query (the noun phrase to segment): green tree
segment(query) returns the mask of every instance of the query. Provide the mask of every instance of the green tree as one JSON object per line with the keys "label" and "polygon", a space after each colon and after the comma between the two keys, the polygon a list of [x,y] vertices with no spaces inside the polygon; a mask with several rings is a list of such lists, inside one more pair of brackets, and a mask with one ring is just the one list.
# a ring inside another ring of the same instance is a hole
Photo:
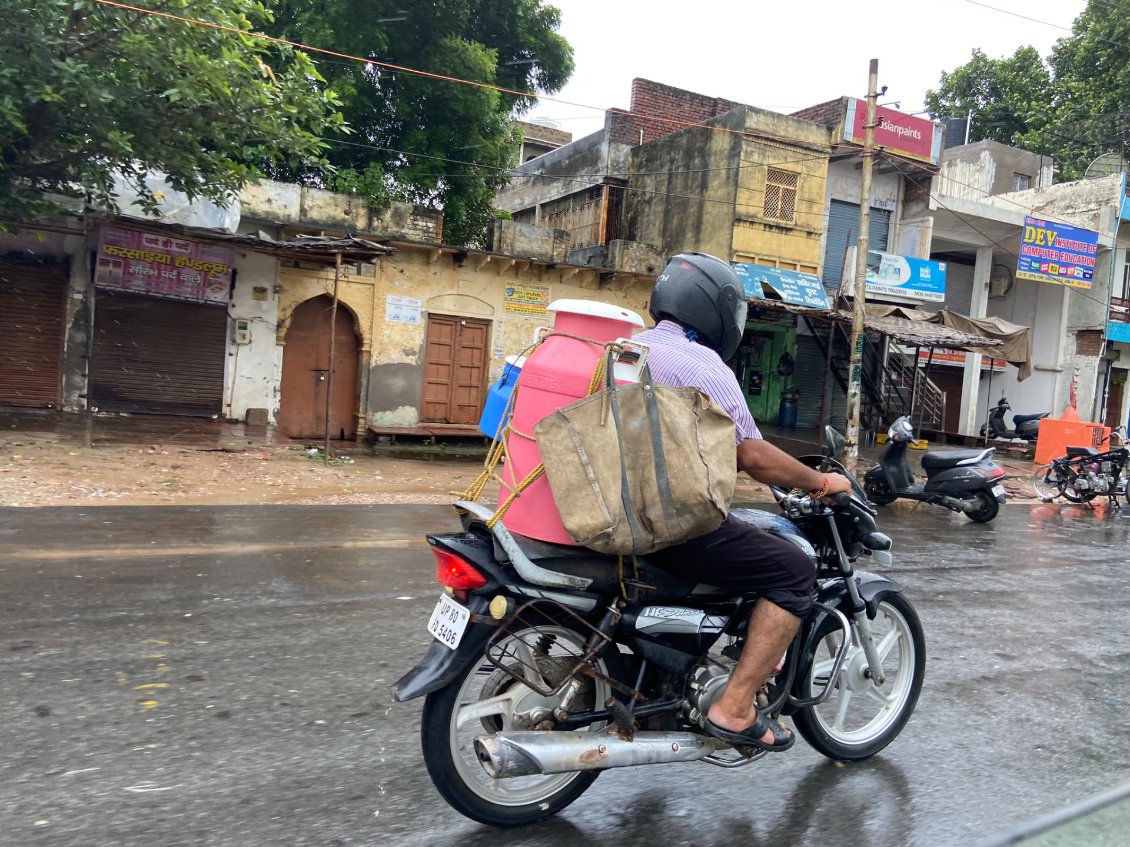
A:
{"label": "green tree", "polygon": [[1059,180],[1081,179],[1088,164],[1101,153],[1117,152],[1130,159],[1130,0],[1091,0],[1073,24],[1071,35],[1057,41],[1046,62],[1033,47],[1021,47],[1011,58],[989,59],[981,50],[974,50],[971,61],[951,72],[942,73],[938,89],[926,92],[925,105],[933,117],[962,117],[974,111],[970,138],[975,141],[987,138],[1052,156],[1058,164]]}
{"label": "green tree", "polygon": [[1073,34],[1056,42],[1050,60],[1056,82],[1056,100],[1055,129],[1058,149],[1056,156],[1063,179],[1082,178],[1087,165],[1098,155],[1108,152],[1130,153],[1130,0],[1092,0],[1073,24]]}
{"label": "green tree", "polygon": [[[504,183],[504,171],[515,163],[518,142],[511,119],[530,109],[534,93],[553,93],[561,88],[573,70],[572,49],[558,33],[559,11],[536,0],[281,0],[276,0],[277,19],[270,32],[285,38],[382,63],[368,65],[345,59],[318,57],[320,70],[341,99],[343,112],[355,135],[331,134],[327,157],[336,169],[330,174],[286,167],[275,168],[276,177],[365,195],[374,207],[394,198],[444,210],[444,241],[475,247],[483,242],[495,192]],[[389,64],[437,75],[426,77],[385,68]],[[471,80],[494,88],[479,88],[435,77]]]}
{"label": "green tree", "polygon": [[[113,173],[121,173],[151,210],[157,205],[144,186],[147,173],[164,172],[172,186],[192,197],[205,197],[224,204],[269,162],[317,168],[324,145],[319,139],[326,131],[344,129],[344,120],[310,59],[303,53],[246,36],[176,20],[114,8],[88,0],[8,0],[0,12],[0,27],[5,33],[0,49],[0,216],[19,219],[60,210],[47,195],[92,196],[95,203],[114,209]],[[246,31],[269,22],[269,12],[256,0],[132,0],[136,4]]]}
{"label": "green tree", "polygon": [[1034,47],[1026,46],[1018,49],[1010,58],[992,59],[976,48],[969,62],[951,72],[942,72],[939,89],[926,92],[925,105],[933,118],[966,117],[973,112],[970,135],[973,141],[989,139],[1013,146],[1025,147],[1038,139],[1039,133],[1048,123],[1053,110],[1050,94],[1052,76],[1048,66]]}

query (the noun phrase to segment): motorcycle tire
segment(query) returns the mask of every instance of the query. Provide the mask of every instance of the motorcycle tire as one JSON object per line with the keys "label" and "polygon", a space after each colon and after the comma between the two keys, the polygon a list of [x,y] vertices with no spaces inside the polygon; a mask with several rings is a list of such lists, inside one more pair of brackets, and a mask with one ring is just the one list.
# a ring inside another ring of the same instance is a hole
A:
{"label": "motorcycle tire", "polygon": [[1032,476],[1032,487],[1037,497],[1044,502],[1050,502],[1060,496],[1065,496],[1068,485],[1068,477],[1056,462],[1052,462],[1040,467]]}
{"label": "motorcycle tire", "polygon": [[869,501],[877,505],[887,505],[895,501],[898,497],[891,490],[885,481],[880,480],[878,481],[869,481],[865,483],[865,492]]}
{"label": "motorcycle tire", "polygon": [[971,521],[981,523],[986,523],[994,519],[999,512],[1000,505],[995,496],[986,491],[980,491],[975,495],[979,505],[977,509],[964,513]]}
{"label": "motorcycle tire", "polygon": [[[535,709],[547,712],[559,704],[562,692],[546,698],[483,658],[473,663],[447,686],[426,698],[420,727],[425,765],[436,789],[452,807],[467,817],[484,824],[504,828],[526,825],[553,816],[579,797],[601,773],[595,770],[493,779],[483,768],[474,749],[474,737],[522,727],[514,718]],[[538,673],[541,679],[525,678],[541,685],[556,671],[572,662],[572,657],[583,651],[587,636],[564,624],[515,629],[505,642],[506,648],[534,663],[536,670],[528,671],[529,663],[516,659],[514,667],[519,673]],[[612,692],[608,681],[585,676],[585,686],[575,702],[600,707]],[[619,680],[623,678],[617,650],[611,648],[595,662],[596,673]],[[533,645],[547,633],[555,638],[549,654],[534,655]],[[498,711],[480,711],[461,721],[460,712],[466,709],[479,709],[484,701],[495,702]],[[592,725],[593,732],[606,724]]]}
{"label": "motorcycle tire", "polygon": [[882,648],[880,658],[885,677],[881,690],[883,698],[868,696],[873,686],[863,651],[855,637],[837,680],[828,680],[843,636],[837,621],[828,621],[815,658],[808,670],[798,682],[797,697],[804,698],[816,697],[829,684],[834,688],[831,696],[823,703],[798,710],[793,718],[797,731],[814,750],[831,759],[848,762],[866,759],[881,751],[897,737],[911,717],[922,688],[926,662],[925,639],[920,619],[909,600],[901,593],[890,593],[878,600],[872,622],[875,643]]}

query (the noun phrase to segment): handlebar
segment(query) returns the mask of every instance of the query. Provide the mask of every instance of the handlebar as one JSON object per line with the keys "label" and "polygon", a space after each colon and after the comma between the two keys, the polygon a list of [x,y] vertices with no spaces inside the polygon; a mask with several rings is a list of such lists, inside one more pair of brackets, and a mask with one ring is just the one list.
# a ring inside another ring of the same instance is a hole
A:
{"label": "handlebar", "polygon": [[846,492],[838,492],[831,496],[832,504],[838,508],[845,508],[852,502],[852,498],[850,494]]}

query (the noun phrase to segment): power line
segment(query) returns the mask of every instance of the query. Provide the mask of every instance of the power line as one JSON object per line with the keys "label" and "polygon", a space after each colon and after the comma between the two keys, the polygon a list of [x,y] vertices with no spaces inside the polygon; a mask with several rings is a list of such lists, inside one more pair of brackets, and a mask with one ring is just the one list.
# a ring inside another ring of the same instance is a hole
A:
{"label": "power line", "polygon": [[[952,214],[970,229],[984,238],[991,246],[998,248],[1008,256],[1018,259],[1019,255],[1010,249],[1001,241],[994,238],[958,212],[949,206],[936,194],[926,188],[927,195],[944,209]],[[1074,286],[1062,285],[1060,286],[1090,300],[1106,309],[1107,302],[1089,294],[1087,289],[1082,289]],[[903,171],[897,162],[891,161],[892,165],[909,180],[919,188],[924,187],[911,173]],[[1121,244],[1128,243],[1120,241],[1116,236],[1111,249],[1116,249]],[[1042,216],[1046,220],[1054,220],[1053,218]],[[999,198],[1008,202],[1015,202],[1003,198]],[[879,153],[886,158],[890,159],[885,154]],[[1113,279],[1109,282],[1113,286]]]}

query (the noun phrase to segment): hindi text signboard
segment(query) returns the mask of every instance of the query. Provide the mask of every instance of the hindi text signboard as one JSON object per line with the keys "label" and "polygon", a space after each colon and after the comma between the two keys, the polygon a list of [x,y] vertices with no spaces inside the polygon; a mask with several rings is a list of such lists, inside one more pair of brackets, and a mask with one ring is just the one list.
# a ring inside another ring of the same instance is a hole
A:
{"label": "hindi text signboard", "polygon": [[146,232],[111,226],[103,226],[100,231],[94,281],[96,286],[169,298],[224,305],[228,302],[232,276],[233,252],[227,248],[194,241],[173,235]]}

